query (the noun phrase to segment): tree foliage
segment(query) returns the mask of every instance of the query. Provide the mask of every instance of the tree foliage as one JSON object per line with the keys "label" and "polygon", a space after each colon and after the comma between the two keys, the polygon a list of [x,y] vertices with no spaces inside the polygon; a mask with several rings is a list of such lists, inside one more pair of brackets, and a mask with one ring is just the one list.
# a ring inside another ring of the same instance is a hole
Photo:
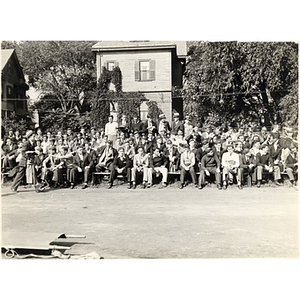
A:
{"label": "tree foliage", "polygon": [[26,130],[32,125],[30,121],[28,119],[18,118],[15,112],[11,112],[9,116],[7,117],[2,118],[2,125],[7,133],[11,128],[14,131],[19,130],[19,131],[21,135],[25,134]]}
{"label": "tree foliage", "polygon": [[[119,67],[115,67],[111,72],[104,67],[103,67],[98,83],[96,91],[90,102],[91,110],[88,114],[91,120],[91,125],[97,128],[103,128],[108,121],[108,118],[111,106],[113,110],[118,112],[118,121],[121,117],[124,114],[131,118],[138,113],[138,110],[142,101],[146,100],[143,94],[138,92],[131,92],[127,93],[122,91],[122,73]],[[112,83],[115,86],[112,90]]]}
{"label": "tree foliage", "polygon": [[[265,118],[265,122],[271,124],[280,120],[285,121],[288,113],[284,113],[284,106],[280,104],[283,99],[298,103],[297,93],[292,93],[292,87],[298,84],[298,45],[294,43],[282,42],[271,43],[255,42],[191,42],[189,48],[188,59],[185,77],[185,85],[183,92],[185,103],[185,110],[197,116],[199,122],[204,122],[209,113],[217,114],[224,121],[242,121]],[[292,120],[297,123],[298,116]]]}
{"label": "tree foliage", "polygon": [[59,108],[62,112],[66,113],[73,108],[80,114],[86,111],[87,108],[86,103],[89,92],[96,87],[95,63],[91,47],[94,42],[78,41],[25,41],[17,44],[16,50],[21,64],[25,73],[28,77],[28,82],[30,86],[34,87],[37,91],[41,93],[40,99],[46,101],[49,99],[55,100],[54,104],[55,108]]}

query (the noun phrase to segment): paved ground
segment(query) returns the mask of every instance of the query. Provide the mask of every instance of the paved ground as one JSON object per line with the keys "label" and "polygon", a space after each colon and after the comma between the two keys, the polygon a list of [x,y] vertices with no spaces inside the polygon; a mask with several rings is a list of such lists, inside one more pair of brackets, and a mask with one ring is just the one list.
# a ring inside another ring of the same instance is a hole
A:
{"label": "paved ground", "polygon": [[40,232],[57,232],[86,235],[86,241],[94,244],[75,245],[65,253],[84,254],[95,251],[106,259],[117,258],[299,258],[298,229],[298,191],[293,188],[264,186],[260,188],[245,188],[241,191],[234,186],[222,191],[217,190],[215,186],[205,188],[201,191],[189,186],[180,191],[175,184],[160,190],[157,185],[149,189],[127,190],[126,185],[119,185],[108,191],[105,186],[83,190],[79,188],[74,190],[66,189],[49,190],[43,193],[36,193],[31,189],[20,188],[17,194],[11,193],[8,185],[2,188],[2,231]]}

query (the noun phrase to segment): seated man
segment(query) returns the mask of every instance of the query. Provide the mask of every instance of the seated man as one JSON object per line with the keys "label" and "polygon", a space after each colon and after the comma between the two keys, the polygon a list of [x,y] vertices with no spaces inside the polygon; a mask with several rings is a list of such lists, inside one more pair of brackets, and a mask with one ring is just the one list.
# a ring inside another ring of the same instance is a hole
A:
{"label": "seated man", "polygon": [[290,144],[292,145],[289,148],[290,152],[285,161],[285,169],[288,175],[289,179],[289,187],[292,187],[294,184],[294,180],[295,180],[294,176],[294,172],[296,172],[298,167],[297,150],[296,146],[294,144]]}
{"label": "seated man", "polygon": [[199,179],[199,187],[200,191],[203,187],[205,182],[205,176],[211,176],[212,173],[215,177],[218,189],[221,190],[222,188],[221,184],[220,165],[220,161],[212,148],[208,148],[207,150],[207,154],[204,155],[201,160],[201,167]]}
{"label": "seated man", "polygon": [[[113,168],[113,163],[114,159],[118,154],[117,150],[116,149],[112,147],[112,141],[108,140],[107,140],[105,144],[105,146],[100,147],[97,151],[98,153],[97,158],[99,159],[97,164],[96,165],[96,172],[112,172]],[[95,182],[94,178],[93,181],[94,182]]]}
{"label": "seated man", "polygon": [[227,179],[230,184],[233,182],[233,176],[236,176],[238,185],[240,189],[241,182],[238,178],[238,168],[240,164],[239,155],[236,153],[234,153],[234,148],[232,144],[227,145],[227,152],[225,152],[222,156],[222,165],[223,169],[222,173],[223,181],[223,189],[226,190],[227,188]]}
{"label": "seated man", "polygon": [[144,149],[141,145],[137,150],[138,153],[134,156],[133,162],[132,175],[132,188],[135,189],[136,187],[136,179],[137,173],[143,173],[143,188],[146,188],[146,184],[148,180],[148,176],[149,158],[149,154],[144,152]]}
{"label": "seated man", "polygon": [[185,177],[187,172],[189,172],[192,178],[193,183],[196,188],[197,186],[197,180],[194,168],[195,164],[195,155],[194,153],[190,151],[189,146],[188,144],[180,144],[180,148],[181,146],[184,150],[185,151],[181,154],[180,161],[181,172],[180,175],[180,183],[179,188],[182,189],[184,185],[185,181]]}
{"label": "seated man", "polygon": [[241,152],[240,157],[240,165],[238,169],[238,176],[241,183],[240,190],[242,187],[244,175],[245,171],[247,174],[247,186],[251,188],[252,184],[256,182],[256,159],[252,152],[249,148],[246,148]]}
{"label": "seated man", "polygon": [[260,188],[261,184],[262,177],[263,173],[264,170],[269,172],[272,173],[274,168],[273,160],[270,154],[269,153],[269,146],[267,145],[262,145],[260,152],[256,155],[257,175],[257,187]]}
{"label": "seated man", "polygon": [[167,186],[167,181],[168,171],[167,167],[168,163],[168,159],[162,154],[161,155],[160,150],[159,148],[155,148],[154,152],[151,156],[150,154],[149,170],[148,179],[148,183],[147,188],[151,187],[152,183],[152,178],[153,174],[157,174],[155,175],[158,176],[162,173],[162,186],[165,187]]}
{"label": "seated man", "polygon": [[48,155],[44,160],[42,164],[43,164],[41,176],[42,183],[43,183],[46,185],[51,186],[54,180],[56,186],[57,177],[54,173],[57,168],[58,163],[57,162],[56,148],[54,147],[50,147],[48,150]]}
{"label": "seated man", "polygon": [[5,171],[12,170],[16,165],[14,155],[16,151],[14,151],[18,148],[17,144],[13,143],[11,138],[7,138],[6,141],[6,145],[5,143],[2,147],[1,156],[2,163],[1,168],[2,172],[7,172]]}
{"label": "seated man", "polygon": [[95,150],[94,151],[91,147],[91,145],[89,142],[85,142],[85,147],[83,155],[84,177],[84,183],[82,187],[82,189],[88,188],[87,187],[88,181],[92,172],[93,172],[94,168],[94,166],[97,160],[97,156]]}
{"label": "seated man", "polygon": [[166,147],[163,152],[164,156],[166,156],[168,159],[168,165],[167,167],[169,172],[175,172],[180,169],[179,168],[180,158],[180,154],[177,147],[173,146],[172,142],[169,138],[166,143]]}
{"label": "seated man", "polygon": [[283,167],[280,161],[281,159],[282,148],[279,143],[279,134],[277,133],[272,133],[270,134],[269,143],[270,143],[269,148],[269,153],[272,158],[274,165],[274,174],[275,184],[277,185],[281,185],[278,180],[282,179],[281,178],[281,171],[283,168]]}
{"label": "seated man", "polygon": [[109,182],[108,189],[109,189],[113,186],[113,182],[117,177],[118,175],[122,175],[127,178],[128,185],[128,189],[132,188],[131,187],[131,175],[130,160],[128,156],[125,152],[123,147],[119,147],[119,155],[114,158],[112,171],[109,178]]}
{"label": "seated man", "polygon": [[70,173],[70,179],[69,177],[70,183],[70,188],[73,189],[75,185],[78,181],[79,173],[82,174],[83,174],[84,166],[83,151],[83,147],[82,146],[78,146],[77,152],[73,157],[72,168],[71,166]]}

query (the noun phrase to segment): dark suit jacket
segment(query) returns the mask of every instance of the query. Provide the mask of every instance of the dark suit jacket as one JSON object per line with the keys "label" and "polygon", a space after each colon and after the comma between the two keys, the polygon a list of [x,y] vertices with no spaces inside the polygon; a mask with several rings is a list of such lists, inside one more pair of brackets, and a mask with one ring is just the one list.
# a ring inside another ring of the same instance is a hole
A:
{"label": "dark suit jacket", "polygon": [[[148,121],[144,121],[146,122],[142,122],[141,127],[141,128],[140,132],[143,133],[147,133],[148,131]],[[157,134],[157,125],[153,120],[152,125],[154,128],[152,132],[155,134],[156,132]]]}
{"label": "dark suit jacket", "polygon": [[14,150],[15,150],[19,147],[17,145],[13,143],[12,145],[12,149],[10,149],[10,147],[6,144],[2,146],[2,154],[5,155],[12,155]]}
{"label": "dark suit jacket", "polygon": [[93,167],[97,161],[97,156],[95,150],[90,150],[90,153],[84,152],[83,156],[84,166],[85,168],[85,166],[89,166],[90,168],[94,168]]}
{"label": "dark suit jacket", "polygon": [[116,156],[114,159],[113,163],[114,169],[119,168],[124,168],[122,167],[129,168],[131,164],[129,157],[125,153],[125,159],[123,160],[121,160],[119,156]]}
{"label": "dark suit jacket", "polygon": [[175,121],[172,121],[171,128],[171,134],[176,135],[177,135],[178,130],[180,130],[184,131],[184,127],[182,121],[179,121],[176,125]]}
{"label": "dark suit jacket", "polygon": [[278,159],[280,160],[281,157],[282,147],[278,145],[276,151],[274,145],[274,144],[273,144],[269,146],[270,154],[270,155],[274,161]]}
{"label": "dark suit jacket", "polygon": [[23,147],[21,151],[22,155],[22,157],[19,163],[19,166],[24,167],[28,166],[27,165],[27,160],[33,160],[34,156],[34,154],[26,154],[26,151],[35,151],[35,143],[31,144],[30,141],[25,141],[27,142],[23,143]]}
{"label": "dark suit jacket", "polygon": [[[102,145],[99,149],[98,147],[96,154],[97,154],[96,164],[98,164],[99,159],[102,155],[105,150],[105,146],[106,148],[105,144],[103,147]],[[114,148],[112,148],[113,154],[113,159],[118,155],[118,151]],[[112,161],[113,163],[113,160]]]}

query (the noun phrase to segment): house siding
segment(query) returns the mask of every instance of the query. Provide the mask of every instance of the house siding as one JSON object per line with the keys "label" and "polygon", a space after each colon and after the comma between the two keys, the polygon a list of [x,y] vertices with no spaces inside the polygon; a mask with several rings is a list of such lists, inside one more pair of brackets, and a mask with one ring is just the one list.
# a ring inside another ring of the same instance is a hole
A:
{"label": "house siding", "polygon": [[[26,117],[28,112],[27,107],[26,95],[26,91],[28,88],[24,81],[24,77],[17,66],[17,63],[14,55],[12,55],[2,70],[1,83],[2,94],[1,96],[2,112],[2,116],[7,116],[11,112],[15,112],[17,116],[22,117]],[[7,89],[10,86],[12,95],[7,95]]]}

